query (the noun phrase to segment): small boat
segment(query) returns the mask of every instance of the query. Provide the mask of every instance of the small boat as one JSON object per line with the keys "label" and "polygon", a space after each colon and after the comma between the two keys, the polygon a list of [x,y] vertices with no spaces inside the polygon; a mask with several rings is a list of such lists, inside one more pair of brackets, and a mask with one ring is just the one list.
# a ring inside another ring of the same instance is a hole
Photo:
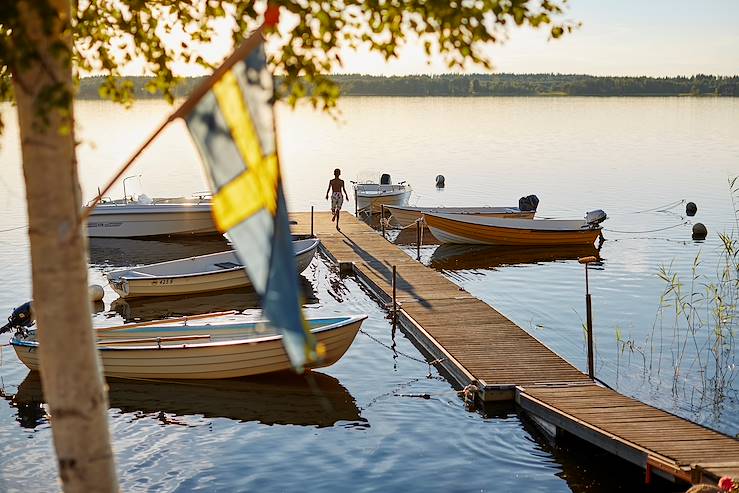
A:
{"label": "small boat", "polygon": [[397,184],[392,184],[389,174],[383,174],[380,179],[380,183],[368,182],[354,183],[354,189],[357,211],[379,212],[382,205],[391,205],[402,206],[407,205],[409,199],[412,192],[412,187],[404,181]]}
{"label": "small boat", "polygon": [[[113,290],[123,298],[182,295],[231,289],[251,285],[235,250],[229,251],[146,265],[130,269],[113,271],[107,274],[107,278]],[[303,271],[310,265],[320,243],[319,239],[293,241],[298,274]]]}
{"label": "small boat", "polygon": [[152,199],[142,194],[134,200],[127,199],[103,202],[97,205],[88,217],[87,226],[88,237],[119,238],[133,238],[180,235],[198,235],[219,233],[211,216],[211,203],[209,197],[185,198],[168,198]]}
{"label": "small boat", "polygon": [[417,220],[427,213],[448,214],[457,214],[487,217],[514,218],[533,219],[536,211],[521,210],[517,207],[416,207],[391,205],[383,207],[391,213],[391,221],[402,228],[408,227]]}
{"label": "small boat", "polygon": [[519,246],[584,245],[592,245],[601,234],[600,223],[607,217],[603,211],[592,211],[586,216],[586,220],[509,219],[452,214],[424,214],[424,220],[435,237],[443,243],[476,244]]}
{"label": "small boat", "polygon": [[[124,378],[172,379],[217,379],[242,377],[289,370],[291,365],[282,343],[282,336],[266,322],[242,322],[224,321],[223,313],[210,319],[211,323],[192,323],[193,318],[203,319],[207,316],[178,320],[164,320],[97,329],[97,345],[105,376]],[[366,315],[306,320],[318,342],[324,345],[326,352],[322,361],[307,367],[316,368],[330,366],[341,358],[353,341]],[[39,345],[35,329],[16,332],[10,341],[20,361],[31,370],[39,370]]]}

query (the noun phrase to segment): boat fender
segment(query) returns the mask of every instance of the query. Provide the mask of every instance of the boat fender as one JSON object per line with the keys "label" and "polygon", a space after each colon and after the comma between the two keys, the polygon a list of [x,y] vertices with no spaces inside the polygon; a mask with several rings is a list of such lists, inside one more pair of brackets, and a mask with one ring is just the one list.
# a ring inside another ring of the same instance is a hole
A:
{"label": "boat fender", "polygon": [[695,223],[692,228],[692,240],[704,240],[707,236],[708,232],[706,226],[701,223]]}
{"label": "boat fender", "polygon": [[435,179],[437,189],[438,188],[444,188],[445,186],[445,177],[442,175],[437,175]]}
{"label": "boat fender", "polygon": [[102,286],[95,284],[89,286],[88,290],[90,299],[93,302],[98,302],[103,300],[104,296],[104,290]]}
{"label": "boat fender", "polygon": [[586,213],[585,218],[586,222],[591,226],[596,226],[601,223],[607,219],[607,214],[603,210],[597,209],[599,210],[594,210]]}
{"label": "boat fender", "polygon": [[29,327],[33,324],[34,320],[32,312],[32,302],[29,301],[14,309],[10,316],[8,318],[8,323],[2,327],[0,327],[0,333],[8,332],[13,329],[19,329]]}
{"label": "boat fender", "polygon": [[539,201],[538,197],[535,195],[528,195],[530,196],[521,197],[519,200],[519,210],[524,211],[536,211],[538,207]]}
{"label": "boat fender", "polygon": [[391,178],[390,174],[384,173],[383,173],[380,178],[380,184],[384,185],[388,185],[392,184]]}
{"label": "boat fender", "polygon": [[692,217],[696,215],[697,211],[697,205],[693,202],[688,202],[686,205],[686,212],[687,216]]}

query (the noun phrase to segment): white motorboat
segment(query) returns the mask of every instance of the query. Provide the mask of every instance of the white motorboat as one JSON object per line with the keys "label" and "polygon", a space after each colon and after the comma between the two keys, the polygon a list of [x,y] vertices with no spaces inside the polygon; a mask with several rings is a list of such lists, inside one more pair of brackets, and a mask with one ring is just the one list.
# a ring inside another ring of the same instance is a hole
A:
{"label": "white motorboat", "polygon": [[373,182],[366,182],[354,183],[354,189],[357,211],[379,212],[382,205],[388,205],[403,206],[407,205],[412,192],[412,187],[404,181],[397,184],[392,184],[389,174],[383,174],[379,183]]}
{"label": "white motorboat", "polygon": [[[250,285],[250,282],[234,250],[229,251],[146,265],[130,269],[113,271],[106,275],[111,286],[122,298],[181,295],[237,288]],[[307,239],[293,242],[298,274],[306,269],[311,262],[320,243],[319,239]]]}
{"label": "white motorboat", "polygon": [[87,222],[87,233],[89,237],[105,237],[128,238],[201,234],[214,234],[218,232],[211,214],[211,203],[209,197],[186,198],[166,198],[152,199],[144,195],[140,195],[134,200],[105,201],[97,205],[91,213]]}
{"label": "white motorboat", "polygon": [[425,213],[458,214],[485,217],[513,218],[526,219],[533,219],[536,211],[527,211],[514,206],[510,207],[415,207],[390,205],[384,207],[391,215],[391,224],[399,226],[403,228],[407,227],[422,217]]}
{"label": "white motorboat", "polygon": [[[111,377],[161,379],[216,379],[242,377],[289,370],[291,365],[282,343],[282,336],[266,322],[235,322],[217,314],[207,322],[192,323],[193,318],[204,319],[207,315],[183,320],[165,320],[97,329],[97,344],[105,375]],[[311,331],[325,349],[325,356],[320,362],[309,366],[310,369],[329,366],[339,360],[351,345],[366,315],[307,320]],[[35,329],[18,331],[10,341],[22,363],[32,370],[39,370],[39,345]]]}

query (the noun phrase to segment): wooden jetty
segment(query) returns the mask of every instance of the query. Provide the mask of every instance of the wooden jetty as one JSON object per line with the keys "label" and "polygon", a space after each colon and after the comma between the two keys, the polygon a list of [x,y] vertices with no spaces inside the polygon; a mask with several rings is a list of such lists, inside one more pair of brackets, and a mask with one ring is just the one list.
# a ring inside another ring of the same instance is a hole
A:
{"label": "wooden jetty", "polygon": [[352,271],[382,302],[392,302],[392,268],[396,265],[398,313],[399,322],[416,344],[462,388],[472,385],[480,399],[487,401],[515,400],[544,430],[555,436],[567,432],[644,468],[649,483],[653,473],[691,483],[715,482],[723,475],[739,477],[739,440],[722,434],[620,394],[595,382],[492,307],[471,295],[437,272],[416,261],[363,222],[348,214],[341,215],[341,232],[336,231],[328,213],[291,213],[294,234],[303,235],[313,234],[321,239],[323,252],[345,272]]}

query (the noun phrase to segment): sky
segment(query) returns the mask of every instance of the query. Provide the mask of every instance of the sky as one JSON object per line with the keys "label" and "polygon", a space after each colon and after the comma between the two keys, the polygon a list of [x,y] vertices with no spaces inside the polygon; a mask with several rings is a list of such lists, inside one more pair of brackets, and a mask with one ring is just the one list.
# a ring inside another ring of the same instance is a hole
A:
{"label": "sky", "polygon": [[[507,42],[484,48],[493,61],[495,73],[580,73],[597,75],[668,76],[698,74],[739,75],[739,0],[569,0],[565,18],[583,23],[576,31],[556,40],[549,40],[547,30],[511,27]],[[408,42],[401,50],[399,59],[387,62],[379,55],[363,51],[342,50],[343,67],[335,67],[336,73],[356,73],[380,75],[430,74],[447,73],[447,69],[440,56],[434,56],[429,63],[419,43]],[[223,36],[210,45],[203,47],[203,56],[214,62],[224,58],[231,49],[230,33],[225,27]],[[179,65],[175,71],[180,75],[204,75],[204,71],[198,67]],[[124,71],[127,75],[140,75],[143,67],[133,64]],[[483,72],[482,67],[470,67],[468,71]]]}
{"label": "sky", "polygon": [[[510,29],[509,39],[505,44],[488,48],[496,72],[521,73],[584,73],[598,75],[633,75],[668,76],[707,73],[721,75],[739,75],[739,0],[571,0],[565,17],[583,23],[578,30],[557,40],[548,40],[547,32],[528,29]],[[448,71],[438,58],[429,65],[425,60],[420,46],[407,45],[399,60],[387,63],[377,55],[349,52],[344,54],[345,67],[339,72],[401,75],[423,73],[442,73]]]}

